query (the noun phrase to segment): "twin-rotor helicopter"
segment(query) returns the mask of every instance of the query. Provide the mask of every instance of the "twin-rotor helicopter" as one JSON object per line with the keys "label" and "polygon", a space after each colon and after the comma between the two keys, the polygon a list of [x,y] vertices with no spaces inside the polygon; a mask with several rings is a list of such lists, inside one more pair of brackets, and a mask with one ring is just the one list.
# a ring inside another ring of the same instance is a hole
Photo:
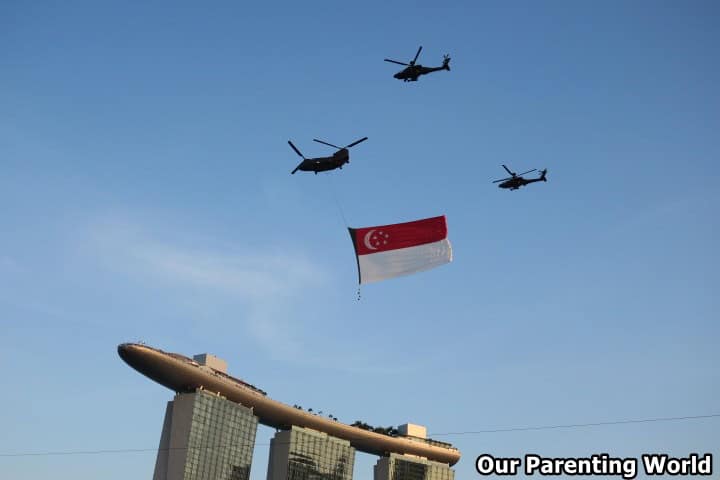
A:
{"label": "twin-rotor helicopter", "polygon": [[364,137],[356,141],[343,147],[339,147],[330,143],[316,139],[312,139],[316,142],[324,144],[339,149],[329,157],[306,158],[295,146],[291,141],[287,141],[290,146],[303,160],[290,174],[294,174],[299,170],[317,173],[337,169],[342,169],[343,165],[349,162],[349,148],[350,148],[368,139],[368,137]]}

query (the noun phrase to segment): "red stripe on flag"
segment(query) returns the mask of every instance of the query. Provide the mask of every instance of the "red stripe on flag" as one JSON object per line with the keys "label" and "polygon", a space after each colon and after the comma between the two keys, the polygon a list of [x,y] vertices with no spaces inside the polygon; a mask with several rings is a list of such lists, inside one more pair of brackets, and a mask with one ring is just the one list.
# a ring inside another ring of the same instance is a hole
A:
{"label": "red stripe on flag", "polygon": [[354,229],[350,229],[353,237],[357,255],[366,255],[391,250],[401,249],[439,241],[447,238],[447,227],[445,215],[436,217],[403,223]]}

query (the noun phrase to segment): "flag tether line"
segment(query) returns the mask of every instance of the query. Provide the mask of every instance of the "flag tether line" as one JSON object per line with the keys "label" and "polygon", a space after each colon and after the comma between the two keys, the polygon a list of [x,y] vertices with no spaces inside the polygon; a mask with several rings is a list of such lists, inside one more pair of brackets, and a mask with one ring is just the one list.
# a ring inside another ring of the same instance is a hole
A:
{"label": "flag tether line", "polygon": [[[328,188],[342,219],[344,226],[348,231],[350,229],[344,213],[344,211],[337,195],[331,178],[331,173],[329,172],[325,174],[329,178],[328,183]],[[358,285],[357,296],[357,301],[361,301],[361,286],[359,281]]]}

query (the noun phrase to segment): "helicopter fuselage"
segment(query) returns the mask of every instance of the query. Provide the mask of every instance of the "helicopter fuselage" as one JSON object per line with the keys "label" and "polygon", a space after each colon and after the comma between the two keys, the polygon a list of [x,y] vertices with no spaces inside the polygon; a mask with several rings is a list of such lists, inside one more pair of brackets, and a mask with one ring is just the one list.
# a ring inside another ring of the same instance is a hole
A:
{"label": "helicopter fuselage", "polygon": [[516,177],[508,180],[499,184],[499,188],[514,190],[531,183],[542,181],[547,181],[544,175],[540,177],[535,179],[526,179],[522,177]]}
{"label": "helicopter fuselage", "polygon": [[301,162],[296,169],[297,170],[312,172],[317,173],[341,168],[344,164],[349,163],[349,149],[343,148],[334,153],[332,156],[326,157],[321,157],[306,159]]}
{"label": "helicopter fuselage", "polygon": [[394,78],[406,81],[417,81],[419,76],[427,74],[433,72],[441,70],[449,70],[448,66],[434,67],[424,67],[421,65],[413,65],[407,67],[393,76]]}

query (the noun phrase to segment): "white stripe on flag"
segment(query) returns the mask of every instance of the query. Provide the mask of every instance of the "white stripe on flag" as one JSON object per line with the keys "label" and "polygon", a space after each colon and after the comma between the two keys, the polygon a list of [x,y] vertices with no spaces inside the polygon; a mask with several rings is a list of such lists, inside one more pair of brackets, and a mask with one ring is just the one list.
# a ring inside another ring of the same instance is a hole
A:
{"label": "white stripe on flag", "polygon": [[358,260],[360,272],[360,284],[370,283],[426,270],[448,263],[452,260],[452,250],[449,240],[446,238],[440,241],[402,249],[398,249],[363,255],[358,255]]}

